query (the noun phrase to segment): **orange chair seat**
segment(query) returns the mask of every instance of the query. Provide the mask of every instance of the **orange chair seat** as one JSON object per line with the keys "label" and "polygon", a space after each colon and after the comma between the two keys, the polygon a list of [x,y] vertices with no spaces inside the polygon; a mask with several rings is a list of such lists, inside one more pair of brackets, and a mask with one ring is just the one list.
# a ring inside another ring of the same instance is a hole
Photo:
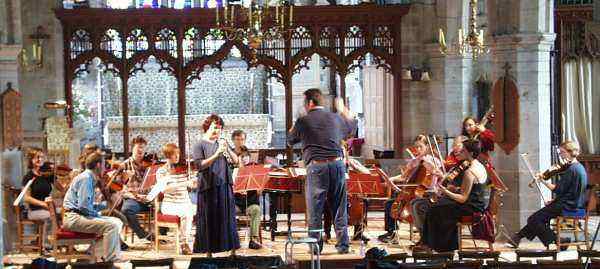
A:
{"label": "orange chair seat", "polygon": [[64,240],[69,239],[95,239],[100,236],[92,233],[83,233],[71,231],[61,228],[57,230],[56,235],[56,239],[60,240],[62,239]]}
{"label": "orange chair seat", "polygon": [[180,223],[180,219],[178,216],[174,215],[170,215],[160,214],[161,213],[157,214],[157,220],[158,222],[175,223]]}
{"label": "orange chair seat", "polygon": [[465,224],[469,224],[473,222],[473,216],[462,216],[460,220],[460,223]]}

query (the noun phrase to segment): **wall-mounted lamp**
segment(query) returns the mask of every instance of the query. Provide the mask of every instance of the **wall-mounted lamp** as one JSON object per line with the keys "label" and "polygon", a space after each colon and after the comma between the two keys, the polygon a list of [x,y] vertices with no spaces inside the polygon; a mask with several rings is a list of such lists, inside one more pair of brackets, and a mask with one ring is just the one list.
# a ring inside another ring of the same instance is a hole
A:
{"label": "wall-mounted lamp", "polygon": [[29,35],[29,37],[32,41],[32,45],[30,51],[25,48],[21,50],[18,58],[21,66],[27,71],[31,72],[43,68],[43,44],[44,40],[49,39],[50,35],[46,34],[44,29],[42,26],[38,26],[34,34]]}
{"label": "wall-mounted lamp", "polygon": [[403,80],[419,81],[423,82],[427,82],[431,80],[429,70],[429,68],[424,66],[425,67],[418,68],[414,66],[411,67],[403,69],[401,74]]}

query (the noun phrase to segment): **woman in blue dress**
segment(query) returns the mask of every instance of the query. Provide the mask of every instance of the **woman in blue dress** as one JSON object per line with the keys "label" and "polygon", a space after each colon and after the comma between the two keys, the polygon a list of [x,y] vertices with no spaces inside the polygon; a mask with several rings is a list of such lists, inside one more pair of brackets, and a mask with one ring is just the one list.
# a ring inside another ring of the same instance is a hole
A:
{"label": "woman in blue dress", "polygon": [[232,186],[232,165],[238,162],[236,154],[220,138],[221,132],[224,125],[223,119],[215,114],[211,114],[204,122],[202,127],[204,132],[202,140],[194,146],[192,155],[194,163],[198,169],[198,192],[196,233],[194,245],[194,252],[205,253],[210,257],[215,253],[227,251],[232,251],[231,255],[235,255],[235,250],[241,247],[236,225],[234,196]]}

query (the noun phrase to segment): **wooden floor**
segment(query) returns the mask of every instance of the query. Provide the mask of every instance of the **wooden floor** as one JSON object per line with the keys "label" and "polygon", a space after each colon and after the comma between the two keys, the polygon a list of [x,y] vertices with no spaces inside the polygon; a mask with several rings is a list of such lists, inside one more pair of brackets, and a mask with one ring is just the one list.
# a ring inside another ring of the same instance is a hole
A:
{"label": "wooden floor", "polygon": [[[175,268],[188,268],[190,259],[194,257],[205,257],[205,254],[183,255],[176,255],[174,244],[163,245],[158,253],[153,249],[149,241],[136,239],[132,245],[130,237],[127,244],[130,244],[130,250],[123,253],[124,259],[154,259],[170,257],[175,258]],[[377,236],[383,234],[383,213],[379,212],[369,213],[368,229],[365,234],[372,239],[364,247],[364,251],[374,247],[384,248],[388,253],[410,253],[410,247],[413,243],[409,241],[408,224],[401,225],[399,232],[399,244],[386,244],[377,240]],[[361,260],[361,245],[359,241],[351,241],[351,253],[343,255],[338,254],[335,248],[335,239],[326,244],[321,256],[322,268],[354,268],[354,264]],[[263,250],[251,250],[247,248],[246,228],[241,228],[239,237],[242,241],[242,248],[237,251],[236,255],[249,256],[267,256],[280,255],[284,260],[284,247],[287,237],[283,236],[276,237],[275,241],[270,241],[268,232],[263,231]],[[299,246],[294,249],[294,263],[303,269],[310,259],[307,246]],[[27,263],[39,255],[14,253],[6,256],[9,261],[16,264],[22,264]],[[495,250],[502,251],[501,259],[507,261],[513,261],[517,258],[513,251],[505,246],[503,242],[496,242],[494,246]],[[573,248],[558,254],[558,260],[577,259],[577,250]],[[304,226],[304,214],[294,214],[292,228],[301,230]],[[521,249],[543,249],[543,245],[538,242],[529,242],[525,240],[521,245]],[[122,268],[132,268],[130,263],[116,264]],[[219,257],[228,256],[230,253],[218,253],[213,256]],[[464,241],[465,246],[473,246],[473,241]],[[279,228],[286,230],[285,222],[280,222]],[[348,233],[352,236],[352,227]],[[279,216],[283,219],[283,215]]]}

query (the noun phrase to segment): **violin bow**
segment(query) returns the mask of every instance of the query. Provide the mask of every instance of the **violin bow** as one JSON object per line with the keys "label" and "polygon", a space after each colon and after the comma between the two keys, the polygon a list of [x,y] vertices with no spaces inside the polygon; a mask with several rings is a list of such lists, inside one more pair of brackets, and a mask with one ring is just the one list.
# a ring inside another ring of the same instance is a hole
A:
{"label": "violin bow", "polygon": [[530,163],[528,159],[527,158],[528,153],[522,153],[520,155],[526,166],[529,172],[533,179],[530,183],[529,185],[531,186],[531,182],[532,183],[534,183],[536,188],[538,191],[543,202],[545,203],[547,202],[543,194],[539,185],[538,180],[534,173]]}
{"label": "violin bow", "polygon": [[411,152],[409,148],[407,148],[405,149],[411,158],[412,159],[416,159],[416,158],[412,152]]}
{"label": "violin bow", "polygon": [[438,157],[442,163],[442,170],[445,175],[447,172],[444,165],[442,160],[443,160],[440,149],[439,144],[435,135],[435,134],[432,135],[436,148],[436,149],[438,153]]}
{"label": "violin bow", "polygon": [[397,186],[394,183],[385,172],[378,167],[375,167],[376,172],[385,179],[392,188],[397,191],[401,191],[401,189]]}
{"label": "violin bow", "polygon": [[13,203],[13,206],[18,206],[26,193],[30,188],[34,180],[35,181],[37,178],[37,176],[28,181],[28,182],[25,186],[21,191],[18,196]]}

